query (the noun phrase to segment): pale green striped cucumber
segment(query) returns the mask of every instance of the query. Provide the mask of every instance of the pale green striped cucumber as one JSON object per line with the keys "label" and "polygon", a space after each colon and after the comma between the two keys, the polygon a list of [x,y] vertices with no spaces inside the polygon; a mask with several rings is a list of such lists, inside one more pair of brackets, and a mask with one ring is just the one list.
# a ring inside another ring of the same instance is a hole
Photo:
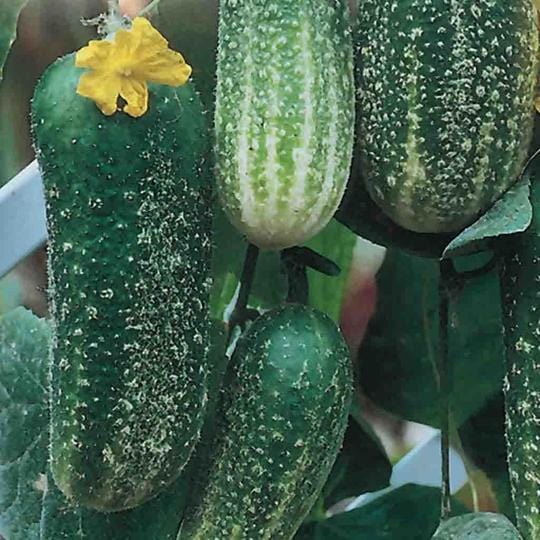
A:
{"label": "pale green striped cucumber", "polygon": [[232,222],[251,242],[264,249],[280,249],[305,242],[323,228],[332,217],[342,197],[349,174],[354,134],[354,90],[351,31],[346,0],[222,0],[220,8],[217,89],[215,122],[217,153],[218,186],[223,208]]}
{"label": "pale green striped cucumber", "polygon": [[505,335],[507,351],[507,378],[505,384],[506,416],[506,432],[510,478],[518,526],[525,540],[537,540],[540,536],[540,331],[540,184],[535,180],[533,187],[534,220],[529,230],[522,235],[514,236],[508,241],[508,252],[505,257],[502,277],[503,295],[503,305],[505,309]]}
{"label": "pale green striped cucumber", "polygon": [[211,252],[211,222],[207,165],[209,133],[200,102],[191,82],[179,89],[150,84],[149,112],[137,120],[121,113],[106,118],[92,101],[75,94],[81,71],[74,67],[74,56],[67,56],[50,67],[37,87],[33,103],[33,124],[37,154],[44,178],[49,236],[49,290],[54,326],[54,341],[52,353],[51,465],[55,481],[68,497],[85,506],[108,511],[132,508],[155,495],[179,476],[200,434],[207,398],[209,331],[209,279]]}
{"label": "pale green striped cucumber", "polygon": [[238,343],[231,362],[231,369],[225,384],[220,429],[217,435],[213,457],[201,499],[190,513],[179,534],[179,539],[194,540],[257,539],[291,539],[320,492],[342,444],[352,392],[352,377],[347,346],[336,325],[325,314],[305,306],[290,304],[268,312],[255,321]]}
{"label": "pale green striped cucumber", "polygon": [[537,65],[538,34],[533,0],[364,0],[359,10],[358,91],[358,145],[367,189],[373,199],[389,217],[404,228],[425,233],[454,232],[471,223],[497,199],[517,178],[522,169],[532,132]]}

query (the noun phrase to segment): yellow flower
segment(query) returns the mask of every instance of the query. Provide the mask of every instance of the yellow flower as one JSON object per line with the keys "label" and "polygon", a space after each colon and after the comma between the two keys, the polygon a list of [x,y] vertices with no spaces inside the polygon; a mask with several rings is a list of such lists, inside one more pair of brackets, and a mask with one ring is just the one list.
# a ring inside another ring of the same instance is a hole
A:
{"label": "yellow flower", "polygon": [[151,24],[147,19],[139,17],[134,19],[131,30],[118,30],[112,40],[92,41],[76,54],[76,66],[92,70],[81,75],[77,91],[79,95],[92,99],[104,115],[113,115],[118,109],[118,97],[123,98],[127,104],[122,110],[133,117],[141,117],[148,110],[148,91],[147,82],[176,86],[185,85],[191,74],[191,68],[185,61],[181,54],[168,48],[168,42]]}

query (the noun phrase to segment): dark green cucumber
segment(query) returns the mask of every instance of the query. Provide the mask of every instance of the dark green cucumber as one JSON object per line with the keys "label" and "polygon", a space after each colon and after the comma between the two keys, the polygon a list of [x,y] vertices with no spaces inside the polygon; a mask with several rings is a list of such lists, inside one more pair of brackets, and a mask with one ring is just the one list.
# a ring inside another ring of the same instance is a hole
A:
{"label": "dark green cucumber", "polygon": [[[124,512],[105,513],[69,505],[62,493],[55,487],[51,478],[47,484],[47,491],[44,497],[39,497],[38,504],[41,509],[40,540],[175,540],[185,507],[193,497],[194,479],[199,477],[198,470],[214,433],[213,416],[227,360],[225,353],[225,333],[223,324],[214,322],[212,330],[211,349],[212,366],[209,377],[209,402],[201,435],[201,439],[188,464],[179,479],[156,497],[142,505]],[[27,537],[18,540],[31,540]]]}
{"label": "dark green cucumber", "polygon": [[177,538],[189,540],[252,539],[260,540],[292,537],[315,501],[331,469],[343,440],[352,392],[352,379],[348,350],[336,325],[325,315],[313,309],[298,305],[287,305],[266,313],[255,321],[236,346],[225,386],[220,425],[213,455],[200,501],[189,512]]}
{"label": "dark green cucumber", "polygon": [[104,117],[93,102],[75,94],[81,71],[74,67],[74,56],[68,56],[50,67],[36,89],[33,105],[33,126],[37,155],[44,179],[49,237],[49,291],[54,327],[52,358],[51,437],[51,467],[56,482],[64,493],[79,504],[109,512],[133,507],[152,497],[176,479],[189,458],[201,432],[207,398],[208,358],[210,320],[208,315],[211,248],[211,226],[207,158],[209,147],[207,125],[197,93],[190,83],[178,89],[150,84],[149,112],[137,119],[118,113],[111,117]]}
{"label": "dark green cucumber", "polygon": [[506,435],[508,446],[508,457],[510,477],[518,527],[525,540],[537,540],[540,536],[540,467],[539,463],[540,447],[540,185],[537,179],[532,186],[534,213],[533,224],[524,234],[513,236],[506,244],[508,251],[505,256],[502,275],[503,303],[505,310],[505,335],[507,354],[507,378],[505,384],[506,420]]}
{"label": "dark green cucumber", "polygon": [[359,10],[358,91],[358,146],[367,190],[373,199],[389,217],[404,228],[423,233],[455,232],[471,223],[497,199],[517,178],[521,171],[532,133],[537,66],[538,33],[536,15],[532,0],[364,0]]}

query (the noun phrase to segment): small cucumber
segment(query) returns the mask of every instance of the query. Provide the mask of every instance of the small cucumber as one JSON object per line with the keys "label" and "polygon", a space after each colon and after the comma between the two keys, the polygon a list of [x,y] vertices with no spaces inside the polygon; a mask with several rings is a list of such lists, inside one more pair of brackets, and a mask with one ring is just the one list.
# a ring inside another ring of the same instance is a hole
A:
{"label": "small cucumber", "polygon": [[268,312],[255,321],[237,345],[226,381],[220,422],[206,484],[199,501],[189,512],[178,538],[187,540],[256,539],[291,538],[314,503],[331,469],[343,440],[352,393],[352,378],[348,349],[335,323],[321,312],[299,305],[290,304]]}
{"label": "small cucumber", "polygon": [[540,260],[540,184],[533,180],[532,201],[534,208],[533,225],[523,234],[514,236],[508,241],[502,274],[503,304],[505,311],[505,335],[507,354],[507,377],[505,383],[506,419],[506,432],[510,477],[518,527],[525,540],[537,540],[540,536],[540,470],[538,460],[540,445]]}
{"label": "small cucumber", "polygon": [[218,185],[223,208],[231,221],[252,243],[264,249],[278,250],[308,241],[330,221],[343,195],[350,169],[354,134],[354,101],[353,52],[347,0],[315,2],[311,0],[222,0],[220,8],[215,127],[216,133]]}
{"label": "small cucumber", "polygon": [[61,59],[48,69],[36,89],[33,104],[33,127],[37,155],[44,179],[49,237],[49,292],[53,321],[51,424],[51,466],[56,483],[65,494],[79,504],[107,512],[131,508],[152,497],[176,479],[189,458],[201,432],[207,399],[208,357],[210,321],[208,311],[211,250],[211,220],[208,179],[209,134],[200,101],[191,83],[179,88],[150,84],[149,112],[136,119],[120,113],[106,118],[92,101],[77,95],[76,89],[82,70],[75,67],[73,55]]}
{"label": "small cucumber", "polygon": [[532,0],[364,0],[359,8],[358,93],[358,146],[366,188],[373,199],[393,221],[404,228],[423,233],[455,232],[470,224],[516,181],[522,169],[532,135],[537,68],[538,33],[536,12]]}

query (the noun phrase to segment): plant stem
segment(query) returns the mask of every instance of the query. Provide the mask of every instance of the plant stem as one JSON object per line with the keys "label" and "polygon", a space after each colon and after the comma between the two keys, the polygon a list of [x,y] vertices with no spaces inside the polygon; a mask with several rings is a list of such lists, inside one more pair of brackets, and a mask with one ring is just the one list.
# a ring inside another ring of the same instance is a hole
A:
{"label": "plant stem", "polygon": [[259,250],[255,245],[249,244],[247,248],[242,272],[240,280],[240,288],[235,309],[239,309],[243,311],[246,309],[254,278],[259,251]]}
{"label": "plant stem", "polygon": [[499,256],[495,253],[488,262],[479,268],[474,270],[470,270],[462,272],[457,272],[452,263],[453,272],[456,277],[459,277],[460,282],[464,282],[470,280],[480,277],[482,277],[494,270],[498,266],[499,262]]}
{"label": "plant stem", "polygon": [[138,17],[144,16],[150,13],[158,7],[161,0],[154,0],[151,2],[138,13]]}
{"label": "plant stem", "polygon": [[301,303],[307,305],[309,301],[309,284],[305,262],[297,257],[298,253],[295,248],[289,248],[281,251],[281,259],[287,275],[288,283],[288,287],[287,302]]}
{"label": "plant stem", "polygon": [[284,250],[282,255],[286,258],[290,258],[298,264],[314,270],[324,275],[334,277],[339,276],[341,272],[340,267],[333,261],[311,249],[312,248],[295,246]]}
{"label": "plant stem", "polygon": [[259,253],[259,249],[254,244],[248,244],[244,261],[242,272],[240,279],[240,286],[237,299],[229,322],[229,340],[235,327],[243,322],[246,314],[249,297],[252,287],[255,274],[256,266]]}
{"label": "plant stem", "polygon": [[441,260],[440,265],[439,298],[439,345],[438,366],[440,386],[440,414],[441,436],[442,478],[441,505],[441,520],[446,520],[450,516],[451,508],[450,475],[449,450],[450,428],[449,424],[450,414],[450,396],[452,383],[450,374],[448,352],[449,348],[448,341],[449,305],[451,282],[453,275],[453,266],[451,260]]}

